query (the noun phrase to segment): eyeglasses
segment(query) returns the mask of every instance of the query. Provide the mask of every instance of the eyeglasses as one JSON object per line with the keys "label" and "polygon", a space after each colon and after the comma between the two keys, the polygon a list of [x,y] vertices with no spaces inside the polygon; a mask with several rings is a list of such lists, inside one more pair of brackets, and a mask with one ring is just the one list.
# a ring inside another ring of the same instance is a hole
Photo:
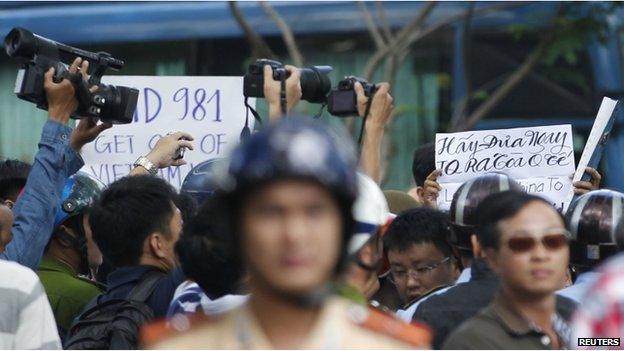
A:
{"label": "eyeglasses", "polygon": [[560,233],[544,235],[540,240],[533,237],[515,237],[508,240],[507,245],[512,252],[519,253],[524,253],[533,250],[537,246],[538,240],[548,251],[555,251],[567,245],[571,236],[569,232],[563,231]]}
{"label": "eyeglasses", "polygon": [[452,257],[446,257],[438,262],[434,263],[424,266],[406,270],[408,271],[397,271],[394,269],[390,269],[390,278],[393,283],[402,282],[407,280],[408,276],[414,278],[428,274],[442,264],[449,261]]}

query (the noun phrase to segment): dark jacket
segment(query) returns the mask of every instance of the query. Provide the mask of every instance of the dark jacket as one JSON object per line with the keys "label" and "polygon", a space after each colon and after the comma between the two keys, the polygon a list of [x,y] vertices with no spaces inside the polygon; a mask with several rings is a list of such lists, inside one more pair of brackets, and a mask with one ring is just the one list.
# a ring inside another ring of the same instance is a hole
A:
{"label": "dark jacket", "polygon": [[422,321],[432,328],[434,336],[432,347],[436,349],[440,349],[443,342],[450,333],[461,324],[478,313],[479,311],[488,306],[493,299],[498,287],[498,279],[494,273],[488,268],[487,263],[483,260],[474,260],[471,266],[471,278],[469,282],[458,284],[442,294],[431,296],[419,305],[413,317],[413,321]]}
{"label": "dark jacket", "polygon": [[[524,318],[499,294],[491,304],[484,310],[464,323],[450,335],[444,343],[443,349],[533,349],[537,350],[544,349],[553,349],[553,343],[550,337],[534,324]],[[553,318],[553,326],[559,340],[559,348],[564,349],[569,347],[571,334],[569,322],[576,305],[572,300],[561,296],[556,296],[556,312]]]}
{"label": "dark jacket", "polygon": [[[127,297],[132,289],[141,279],[147,272],[158,269],[151,266],[134,266],[132,267],[125,267],[119,268],[109,274],[107,281],[108,288],[105,293],[97,297],[97,304],[102,303],[111,299],[123,299]],[[155,319],[165,317],[170,303],[177,287],[186,279],[181,269],[178,267],[167,274],[163,274],[163,278],[158,282],[152,294],[145,303],[153,309]]]}

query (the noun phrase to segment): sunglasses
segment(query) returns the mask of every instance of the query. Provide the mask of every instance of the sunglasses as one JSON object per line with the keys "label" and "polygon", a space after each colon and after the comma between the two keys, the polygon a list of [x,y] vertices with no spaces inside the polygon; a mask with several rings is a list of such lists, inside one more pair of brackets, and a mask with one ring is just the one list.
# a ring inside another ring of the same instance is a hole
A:
{"label": "sunglasses", "polygon": [[515,237],[507,241],[507,245],[512,252],[519,253],[524,253],[533,250],[537,245],[538,241],[542,242],[541,243],[547,250],[552,251],[560,249],[568,244],[570,236],[567,232],[562,233],[554,234],[549,234],[542,237],[541,240],[533,237]]}

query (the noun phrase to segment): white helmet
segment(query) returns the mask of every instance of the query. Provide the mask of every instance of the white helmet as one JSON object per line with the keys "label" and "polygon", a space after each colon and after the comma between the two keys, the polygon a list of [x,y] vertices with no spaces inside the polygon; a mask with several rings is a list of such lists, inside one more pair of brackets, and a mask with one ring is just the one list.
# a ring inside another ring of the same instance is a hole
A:
{"label": "white helmet", "polygon": [[355,222],[355,231],[348,245],[348,253],[352,255],[358,252],[374,234],[378,231],[379,227],[387,223],[390,218],[389,206],[385,197],[382,191],[379,187],[372,179],[360,172],[357,173],[358,192],[358,196],[353,206],[352,212]]}

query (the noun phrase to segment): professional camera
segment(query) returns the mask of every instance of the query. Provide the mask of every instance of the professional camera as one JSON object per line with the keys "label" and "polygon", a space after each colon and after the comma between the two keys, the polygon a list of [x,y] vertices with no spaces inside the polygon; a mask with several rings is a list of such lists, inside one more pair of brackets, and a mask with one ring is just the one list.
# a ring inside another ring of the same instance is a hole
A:
{"label": "professional camera", "polygon": [[328,112],[334,116],[343,117],[354,116],[358,115],[357,102],[357,97],[354,88],[356,82],[360,83],[364,89],[365,96],[370,98],[375,92],[377,88],[374,84],[370,84],[364,79],[352,76],[349,76],[339,82],[337,87],[330,92],[327,98],[328,106]]}
{"label": "professional camera", "polygon": [[[102,76],[108,67],[117,70],[123,68],[124,62],[114,58],[109,54],[104,52],[94,53],[76,48],[42,37],[22,28],[14,28],[5,38],[5,49],[8,56],[23,60],[23,68],[18,71],[15,87],[15,92],[19,98],[36,104],[38,108],[47,110],[47,101],[43,85],[45,72],[51,67],[55,67],[54,81],[58,83],[64,79],[69,79],[74,85],[79,105],[72,118],[95,117],[103,121],[118,124],[132,123],[139,92],[137,89],[121,86],[107,85],[100,82]],[[71,63],[77,56],[89,61],[91,67],[95,67],[87,85],[80,74],[69,74],[67,63]],[[97,90],[92,93],[88,88],[97,84]]]}
{"label": "professional camera", "polygon": [[[327,94],[331,88],[331,82],[327,74],[332,71],[332,66],[313,66],[300,69],[300,82],[302,90],[302,99],[312,103],[321,103],[325,102]],[[288,78],[290,74],[280,62],[267,59],[259,59],[249,65],[248,73],[244,77],[244,96],[249,97],[264,97],[264,74],[263,72],[265,64],[271,66],[273,70],[273,79],[278,81]]]}

